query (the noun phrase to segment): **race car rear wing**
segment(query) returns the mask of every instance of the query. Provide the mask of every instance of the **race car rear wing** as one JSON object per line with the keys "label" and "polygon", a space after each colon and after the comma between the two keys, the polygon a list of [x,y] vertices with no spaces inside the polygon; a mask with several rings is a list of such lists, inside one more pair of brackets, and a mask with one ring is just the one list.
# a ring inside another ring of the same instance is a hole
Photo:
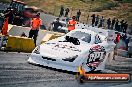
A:
{"label": "race car rear wing", "polygon": [[108,43],[113,44],[116,37],[115,31],[113,30],[108,30],[100,28],[90,26],[90,27],[87,28],[90,29],[90,30],[95,32],[101,35],[105,36],[108,42]]}
{"label": "race car rear wing", "polygon": [[[88,29],[95,32],[105,36],[108,37],[108,32],[111,31],[117,32],[121,34],[119,35],[125,35],[126,34],[128,38],[132,38],[132,35],[127,33],[128,34],[125,33],[113,30],[105,29],[99,28],[95,26],[96,27],[93,27],[83,23],[79,23],[77,24],[76,25],[76,29]],[[116,34],[113,35],[116,37]]]}

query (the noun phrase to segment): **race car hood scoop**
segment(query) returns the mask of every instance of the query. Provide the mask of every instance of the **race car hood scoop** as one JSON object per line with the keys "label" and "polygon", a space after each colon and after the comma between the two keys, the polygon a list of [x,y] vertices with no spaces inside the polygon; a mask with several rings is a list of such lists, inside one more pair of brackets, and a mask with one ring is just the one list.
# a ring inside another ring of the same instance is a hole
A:
{"label": "race car hood scoop", "polygon": [[42,54],[43,55],[52,58],[50,57],[55,58],[53,57],[58,58],[64,58],[71,57],[77,55],[79,55],[83,49],[83,46],[79,45],[74,45],[73,43],[67,42],[58,42],[54,43],[48,43],[41,45],[40,46],[40,54]]}

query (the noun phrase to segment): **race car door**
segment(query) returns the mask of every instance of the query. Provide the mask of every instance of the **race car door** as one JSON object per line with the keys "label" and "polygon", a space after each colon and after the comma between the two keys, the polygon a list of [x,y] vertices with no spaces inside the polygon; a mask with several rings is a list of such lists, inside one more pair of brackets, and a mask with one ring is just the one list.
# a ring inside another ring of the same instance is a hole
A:
{"label": "race car door", "polygon": [[106,55],[105,46],[106,45],[108,45],[103,43],[102,43],[101,39],[99,35],[97,35],[96,34],[95,39],[93,46],[90,48],[86,63],[86,65],[84,66],[86,70],[86,67],[91,69],[90,70],[90,71],[94,71],[98,68],[96,67],[99,67],[104,60]]}

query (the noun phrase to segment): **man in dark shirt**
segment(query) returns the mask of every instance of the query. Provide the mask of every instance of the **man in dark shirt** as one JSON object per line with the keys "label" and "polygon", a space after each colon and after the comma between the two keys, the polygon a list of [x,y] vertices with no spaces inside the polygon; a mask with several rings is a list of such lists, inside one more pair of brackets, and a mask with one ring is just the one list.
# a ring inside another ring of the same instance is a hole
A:
{"label": "man in dark shirt", "polygon": [[65,11],[65,17],[68,17],[68,14],[70,10],[69,9],[68,7]]}
{"label": "man in dark shirt", "polygon": [[121,24],[120,27],[120,31],[123,32],[124,28],[124,20],[123,20],[119,23]]}
{"label": "man in dark shirt", "polygon": [[96,18],[95,16],[95,26],[98,26],[99,19],[99,15],[98,14]]}
{"label": "man in dark shirt", "polygon": [[116,22],[115,18],[113,18],[112,21],[111,25],[111,29],[114,29],[115,22]]}
{"label": "man in dark shirt", "polygon": [[78,22],[81,14],[80,8],[77,13],[76,19]]}
{"label": "man in dark shirt", "polygon": [[59,18],[57,18],[56,21],[55,21],[52,23],[53,27],[53,31],[58,31],[58,27],[60,26],[60,27],[64,26],[59,22]]}
{"label": "man in dark shirt", "polygon": [[90,17],[92,17],[92,25],[94,28],[95,20],[95,14],[94,14]]}
{"label": "man in dark shirt", "polygon": [[123,26],[123,33],[126,33],[128,26],[127,20],[126,22],[124,22],[122,26]]}
{"label": "man in dark shirt", "polygon": [[61,6],[60,13],[59,17],[65,16],[64,15],[64,8],[65,7]]}
{"label": "man in dark shirt", "polygon": [[110,17],[107,21],[107,27],[109,30],[111,25],[111,21]]}
{"label": "man in dark shirt", "polygon": [[115,26],[115,30],[118,31],[120,30],[119,23],[118,19],[116,19]]}

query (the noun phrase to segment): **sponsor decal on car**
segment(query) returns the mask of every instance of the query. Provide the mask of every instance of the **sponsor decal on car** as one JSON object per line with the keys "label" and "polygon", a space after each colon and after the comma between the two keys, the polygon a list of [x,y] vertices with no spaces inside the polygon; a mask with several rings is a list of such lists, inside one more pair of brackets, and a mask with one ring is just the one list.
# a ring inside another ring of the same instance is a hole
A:
{"label": "sponsor decal on car", "polygon": [[61,44],[57,44],[51,49],[56,49],[57,50],[59,48],[64,49],[68,49],[73,51],[77,51],[81,52],[82,51],[72,46],[65,45]]}
{"label": "sponsor decal on car", "polygon": [[91,48],[90,48],[88,57],[87,62],[87,66],[91,68],[93,68],[94,66],[94,68],[98,67],[99,64],[104,60],[106,53],[106,52],[103,46],[98,45],[96,46],[95,46]]}

